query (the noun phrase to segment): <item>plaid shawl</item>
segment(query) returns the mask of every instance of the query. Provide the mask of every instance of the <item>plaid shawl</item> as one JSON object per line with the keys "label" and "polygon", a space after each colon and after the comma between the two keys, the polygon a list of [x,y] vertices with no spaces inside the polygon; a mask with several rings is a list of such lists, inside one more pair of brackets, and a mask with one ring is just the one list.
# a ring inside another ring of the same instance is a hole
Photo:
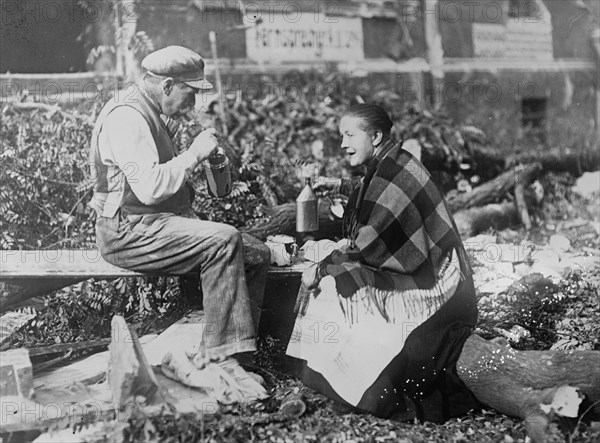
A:
{"label": "plaid shawl", "polygon": [[349,200],[345,216],[345,225],[349,231],[352,248],[346,253],[334,252],[319,265],[319,280],[328,274],[335,279],[337,291],[344,298],[352,297],[359,289],[372,288],[383,290],[404,291],[435,288],[439,274],[454,249],[459,257],[461,275],[463,279],[472,273],[459,235],[452,217],[441,194],[424,166],[398,143],[387,141],[371,160],[361,185],[355,189]]}

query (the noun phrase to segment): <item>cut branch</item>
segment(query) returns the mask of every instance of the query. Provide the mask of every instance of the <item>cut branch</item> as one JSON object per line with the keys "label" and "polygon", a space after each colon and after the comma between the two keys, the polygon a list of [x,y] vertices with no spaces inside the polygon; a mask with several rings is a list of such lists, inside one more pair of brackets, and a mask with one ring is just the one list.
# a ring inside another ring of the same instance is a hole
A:
{"label": "cut branch", "polygon": [[[592,402],[600,401],[600,374],[597,369],[600,365],[600,353],[596,351],[519,351],[484,339],[473,334],[465,343],[457,364],[458,375],[480,402],[502,413],[524,419],[530,436],[536,442],[545,442],[547,426],[553,416],[547,411],[557,396],[566,396],[569,388],[577,390]],[[574,401],[575,410],[579,405],[580,401],[575,396]],[[596,406],[595,413],[600,413],[600,407]]]}

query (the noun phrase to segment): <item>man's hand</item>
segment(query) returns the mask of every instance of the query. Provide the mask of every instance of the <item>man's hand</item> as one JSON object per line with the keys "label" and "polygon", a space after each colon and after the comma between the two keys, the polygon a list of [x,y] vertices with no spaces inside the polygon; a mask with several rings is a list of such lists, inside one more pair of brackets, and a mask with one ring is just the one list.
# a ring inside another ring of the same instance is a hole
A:
{"label": "man's hand", "polygon": [[337,178],[330,178],[319,176],[313,185],[313,190],[316,192],[321,192],[325,191],[332,190],[341,185],[341,179]]}
{"label": "man's hand", "polygon": [[188,151],[192,152],[198,159],[201,162],[208,158],[212,152],[216,149],[218,145],[218,141],[216,137],[216,129],[210,128],[201,132],[192,143],[188,149]]}

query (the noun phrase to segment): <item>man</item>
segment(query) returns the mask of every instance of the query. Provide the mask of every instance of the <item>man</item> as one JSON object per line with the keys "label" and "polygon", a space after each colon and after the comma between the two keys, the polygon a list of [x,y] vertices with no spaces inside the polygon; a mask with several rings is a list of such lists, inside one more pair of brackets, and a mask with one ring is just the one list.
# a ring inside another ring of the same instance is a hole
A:
{"label": "man", "polygon": [[224,224],[201,220],[192,212],[193,189],[187,182],[194,169],[214,151],[218,144],[214,128],[201,132],[185,152],[179,154],[172,140],[174,119],[194,108],[196,94],[211,89],[212,85],[204,79],[204,60],[196,53],[181,46],[169,46],[147,56],[141,63],[146,73],[138,85],[119,92],[102,108],[92,135],[90,159],[95,180],[94,197],[91,203],[97,214],[96,228],[97,242],[106,261],[120,267],[143,272],[163,271],[174,274],[199,273],[206,321],[203,339],[204,355],[206,359],[219,359],[230,356],[243,363],[249,363],[255,349],[255,332],[257,328],[269,261],[269,251],[264,244],[248,236],[243,239],[252,243],[253,262],[245,268],[253,284],[253,293],[249,295],[244,268],[242,238],[237,229]]}

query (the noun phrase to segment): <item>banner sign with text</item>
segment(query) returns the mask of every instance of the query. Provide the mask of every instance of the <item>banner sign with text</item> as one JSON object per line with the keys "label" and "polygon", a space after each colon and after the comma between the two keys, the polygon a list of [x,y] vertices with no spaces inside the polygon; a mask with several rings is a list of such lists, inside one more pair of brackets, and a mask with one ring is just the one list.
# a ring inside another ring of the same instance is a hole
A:
{"label": "banner sign with text", "polygon": [[309,13],[298,13],[292,18],[288,15],[274,13],[257,25],[248,22],[249,27],[246,32],[247,57],[256,61],[315,61],[320,60],[335,61],[364,60],[362,19],[353,17],[328,17],[320,16],[316,21],[314,15]]}
{"label": "banner sign with text", "polygon": [[541,60],[553,60],[552,25],[544,23],[516,23],[510,22],[505,25],[484,23],[472,23],[474,57],[479,58],[499,58]]}

